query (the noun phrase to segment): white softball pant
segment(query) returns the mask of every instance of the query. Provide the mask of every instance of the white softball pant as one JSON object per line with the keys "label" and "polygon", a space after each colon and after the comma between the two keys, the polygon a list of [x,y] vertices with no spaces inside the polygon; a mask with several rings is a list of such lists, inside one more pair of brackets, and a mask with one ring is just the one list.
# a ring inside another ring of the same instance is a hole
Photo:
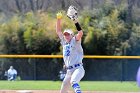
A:
{"label": "white softball pant", "polygon": [[85,71],[82,65],[76,68],[70,69],[71,70],[68,69],[65,77],[62,83],[60,93],[68,93],[68,91],[70,87],[73,83],[79,83],[80,81],[83,77],[85,73]]}

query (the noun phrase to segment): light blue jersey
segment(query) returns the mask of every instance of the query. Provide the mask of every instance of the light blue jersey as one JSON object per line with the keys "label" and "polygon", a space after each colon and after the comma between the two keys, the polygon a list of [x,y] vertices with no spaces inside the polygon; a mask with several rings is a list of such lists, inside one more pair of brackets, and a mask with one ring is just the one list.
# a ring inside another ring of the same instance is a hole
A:
{"label": "light blue jersey", "polygon": [[77,41],[74,36],[68,44],[65,40],[64,37],[60,37],[62,46],[63,46],[63,57],[66,67],[72,66],[79,63],[82,63],[83,55],[83,49],[81,45],[81,40]]}

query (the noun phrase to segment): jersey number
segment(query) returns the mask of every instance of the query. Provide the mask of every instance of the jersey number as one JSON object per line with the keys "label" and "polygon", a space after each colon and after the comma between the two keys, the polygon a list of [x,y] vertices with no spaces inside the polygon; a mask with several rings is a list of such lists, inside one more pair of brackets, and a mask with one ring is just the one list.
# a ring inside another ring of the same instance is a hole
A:
{"label": "jersey number", "polygon": [[70,47],[68,46],[66,46],[66,49],[64,53],[65,56],[70,56]]}
{"label": "jersey number", "polygon": [[70,56],[70,51],[68,50],[65,51],[65,56]]}

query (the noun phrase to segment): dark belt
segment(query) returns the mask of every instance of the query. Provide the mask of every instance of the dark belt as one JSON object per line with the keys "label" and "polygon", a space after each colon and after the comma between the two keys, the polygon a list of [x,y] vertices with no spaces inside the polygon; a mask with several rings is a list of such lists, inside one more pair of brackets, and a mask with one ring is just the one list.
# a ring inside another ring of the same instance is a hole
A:
{"label": "dark belt", "polygon": [[72,69],[80,66],[82,64],[80,63],[78,64],[76,64],[72,66],[67,67],[67,69]]}

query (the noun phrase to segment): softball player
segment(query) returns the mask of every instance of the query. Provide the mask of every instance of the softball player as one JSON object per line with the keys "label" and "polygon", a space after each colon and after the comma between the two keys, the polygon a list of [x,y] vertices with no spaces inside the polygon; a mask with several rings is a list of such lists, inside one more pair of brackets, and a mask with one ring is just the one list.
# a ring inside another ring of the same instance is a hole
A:
{"label": "softball player", "polygon": [[70,6],[67,12],[67,16],[74,21],[74,23],[78,32],[75,36],[73,32],[71,29],[65,29],[63,33],[61,31],[61,19],[62,15],[63,14],[59,13],[57,15],[56,32],[59,37],[61,41],[61,44],[63,48],[63,57],[65,65],[67,69],[67,72],[62,84],[61,88],[60,93],[67,93],[71,85],[75,92],[76,93],[82,93],[80,87],[78,83],[79,83],[79,82],[83,77],[85,73],[85,71],[83,67],[82,61],[83,57],[83,50],[81,44],[81,39],[83,35],[83,32],[77,20],[78,16],[77,18],[77,12],[75,7],[71,6]]}

